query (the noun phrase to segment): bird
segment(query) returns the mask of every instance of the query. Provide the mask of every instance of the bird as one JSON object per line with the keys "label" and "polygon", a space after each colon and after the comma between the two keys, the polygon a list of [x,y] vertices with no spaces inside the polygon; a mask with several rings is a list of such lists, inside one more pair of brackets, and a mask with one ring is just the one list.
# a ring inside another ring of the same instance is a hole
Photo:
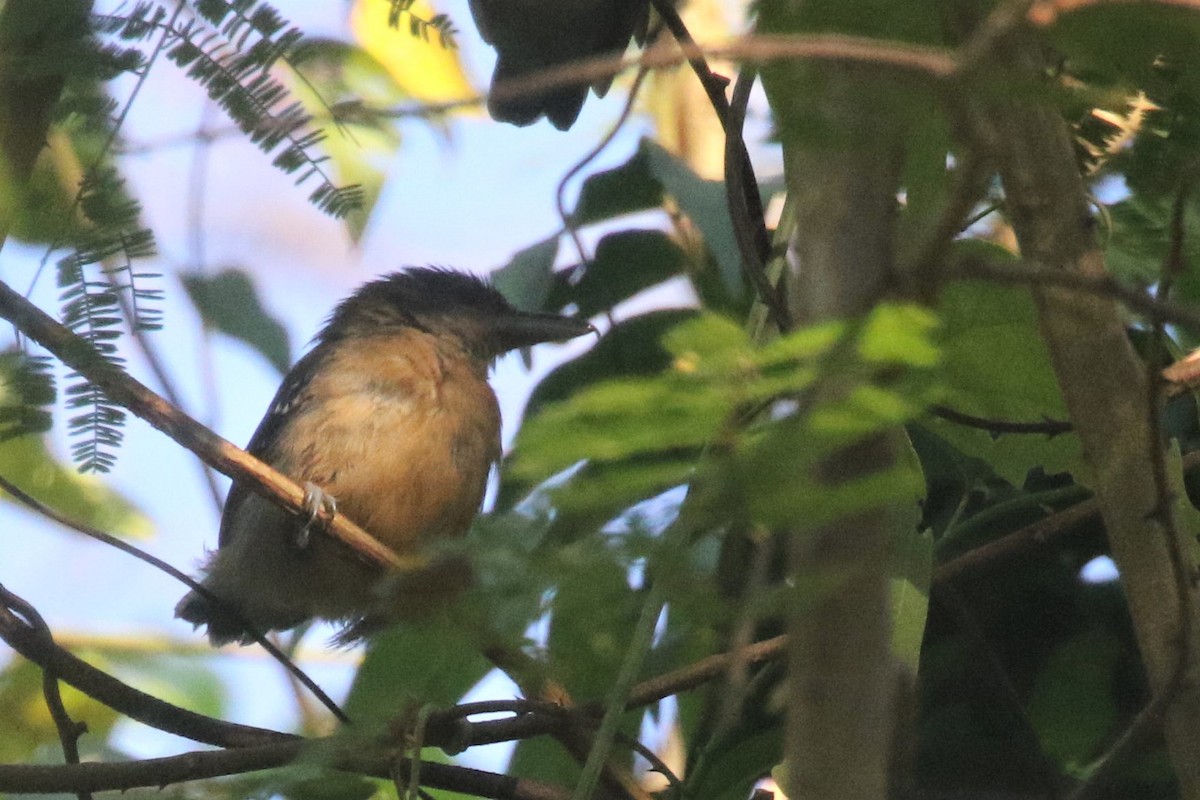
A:
{"label": "bird", "polygon": [[[568,130],[577,119],[588,93],[588,85],[569,86],[516,94],[495,91],[498,86],[519,84],[521,78],[545,70],[601,55],[621,56],[632,37],[640,44],[644,43],[649,22],[649,0],[469,0],[472,16],[483,39],[498,51],[488,108],[493,119],[524,127],[545,116],[559,130]],[[592,82],[591,87],[602,98],[611,85],[612,75]]]}
{"label": "bird", "polygon": [[[501,453],[499,407],[487,377],[492,362],[506,352],[544,342],[568,340],[595,330],[586,320],[516,309],[481,277],[439,267],[410,267],[364,284],[335,308],[308,353],[288,372],[247,447],[248,452],[310,489],[309,501],[334,507],[398,554],[413,554],[433,541],[464,536],[480,509],[490,472]],[[386,571],[360,561],[345,545],[326,536],[309,536],[305,518],[276,506],[243,481],[235,480],[228,493],[220,524],[218,547],[203,567],[202,592],[191,591],[175,607],[176,616],[206,630],[212,644],[248,643],[267,631],[290,629],[317,617],[339,623],[350,636],[367,621],[389,614],[381,608],[380,587]]]}

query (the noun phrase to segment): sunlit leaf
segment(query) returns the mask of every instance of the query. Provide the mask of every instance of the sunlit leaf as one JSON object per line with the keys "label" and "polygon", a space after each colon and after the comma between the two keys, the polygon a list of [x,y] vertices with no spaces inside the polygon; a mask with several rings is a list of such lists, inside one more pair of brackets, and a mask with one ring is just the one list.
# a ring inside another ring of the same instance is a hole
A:
{"label": "sunlit leaf", "polygon": [[[397,27],[389,26],[388,20],[393,4],[388,0],[356,0],[350,13],[350,25],[355,38],[365,51],[375,58],[399,88],[410,97],[430,103],[448,102],[477,96],[479,92],[471,83],[460,61],[457,50],[447,45],[436,32],[428,36],[416,35],[403,17]],[[435,18],[438,13],[426,0],[416,0],[405,14],[428,21]]]}
{"label": "sunlit leaf", "polygon": [[346,223],[352,238],[357,241],[366,228],[387,176],[387,170],[401,142],[399,128],[377,110],[391,106],[407,95],[396,87],[387,72],[370,54],[355,46],[332,40],[314,40],[307,43],[297,64],[301,72],[293,76],[290,89],[309,114],[321,122],[322,136],[318,145],[328,159],[326,166],[342,184],[359,187],[361,204],[346,215]]}
{"label": "sunlit leaf", "polygon": [[[59,739],[56,726],[47,708],[43,693],[42,669],[33,664],[20,658],[10,661],[0,673],[0,709],[4,709],[5,724],[0,727],[0,758],[7,762],[20,762],[28,758],[42,745],[58,745]],[[104,741],[119,717],[116,712],[73,688],[60,683],[61,696],[68,715],[74,720],[88,724],[89,735],[83,743],[85,748],[93,750]]]}

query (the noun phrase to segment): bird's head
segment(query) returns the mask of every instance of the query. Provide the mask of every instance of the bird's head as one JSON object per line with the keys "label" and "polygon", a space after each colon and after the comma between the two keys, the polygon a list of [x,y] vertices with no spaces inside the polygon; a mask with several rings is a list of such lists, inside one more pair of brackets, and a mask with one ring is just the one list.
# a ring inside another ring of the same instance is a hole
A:
{"label": "bird's head", "polygon": [[404,328],[414,328],[439,336],[453,338],[472,355],[488,361],[508,351],[544,342],[565,341],[595,330],[586,320],[545,313],[520,311],[511,306],[501,294],[480,277],[443,268],[412,267],[365,284],[337,306],[319,337],[323,342],[348,337],[377,335]]}

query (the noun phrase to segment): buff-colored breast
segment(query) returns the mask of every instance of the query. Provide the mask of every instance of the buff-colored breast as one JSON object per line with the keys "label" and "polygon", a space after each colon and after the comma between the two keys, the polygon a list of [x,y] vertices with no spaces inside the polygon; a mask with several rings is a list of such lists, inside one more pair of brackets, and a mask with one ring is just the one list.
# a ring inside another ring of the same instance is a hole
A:
{"label": "buff-colored breast", "polygon": [[336,498],[338,509],[397,552],[405,552],[434,537],[464,535],[480,507],[491,467],[499,455],[499,413],[494,395],[486,379],[486,366],[422,332],[411,329],[400,335],[355,340],[338,345],[312,383],[311,396],[320,399],[298,415],[286,440],[310,443],[299,451],[286,447],[278,453],[276,466],[296,479],[313,483]]}
{"label": "buff-colored breast", "polygon": [[[496,399],[486,379],[487,364],[421,331],[407,330],[400,334],[360,338],[324,345],[319,368],[295,400],[285,426],[260,455],[299,483],[312,483],[336,500],[337,509],[398,553],[411,552],[435,538],[463,536],[479,510],[491,468],[500,453],[500,419]],[[378,583],[381,573],[354,557],[345,546],[317,534],[302,548],[295,541],[302,523],[264,498],[234,489],[222,525],[222,546],[207,566],[206,586],[261,629],[284,629],[312,616],[349,620],[397,613],[380,606]]]}

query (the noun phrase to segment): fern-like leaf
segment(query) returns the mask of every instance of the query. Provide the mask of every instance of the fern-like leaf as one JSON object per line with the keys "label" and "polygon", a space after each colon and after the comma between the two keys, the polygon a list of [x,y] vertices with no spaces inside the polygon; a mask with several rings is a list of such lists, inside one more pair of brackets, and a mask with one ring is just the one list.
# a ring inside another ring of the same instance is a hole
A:
{"label": "fern-like leaf", "polygon": [[310,152],[323,138],[321,131],[305,131],[313,120],[298,102],[288,102],[288,90],[270,75],[270,70],[279,60],[291,60],[303,36],[298,29],[289,26],[271,6],[258,0],[197,0],[195,7],[201,20],[216,30],[206,29],[199,20],[187,23],[177,30],[178,39],[167,55],[197,81],[265,154],[283,148],[272,161],[276,167],[290,174],[299,172],[298,184],[315,178],[319,184],[309,199],[326,213],[341,217],[361,204],[361,192],[354,187],[337,187],[323,165],[325,159]]}
{"label": "fern-like leaf", "polygon": [[[129,293],[131,325],[143,330],[153,330],[161,325],[161,311],[155,306],[162,299],[161,289],[153,285],[158,275],[134,271],[134,261],[155,254],[153,234],[139,224],[141,206],[124,192],[124,184],[112,167],[94,169],[85,180],[78,199],[79,209],[92,225],[74,244],[74,252],[59,262],[58,283],[64,324],[90,344],[100,358],[113,367],[123,363],[115,345],[122,332],[121,292]],[[109,402],[101,391],[77,373],[71,373],[65,394],[68,408],[87,410],[71,418],[69,428],[74,438],[73,456],[83,471],[107,471],[113,464],[121,441],[125,412]]]}
{"label": "fern-like leaf", "polygon": [[[58,284],[61,290],[62,313],[64,325],[90,344],[95,354],[110,366],[120,367],[124,360],[118,355],[115,343],[120,334],[121,313],[117,291],[108,281],[89,279],[85,273],[85,257],[78,252],[59,261]],[[67,375],[66,402],[68,409],[87,409],[69,419],[69,430],[75,441],[72,446],[72,456],[81,471],[107,472],[115,462],[117,449],[123,439],[124,411],[111,403],[101,390],[77,372]]]}
{"label": "fern-like leaf", "polygon": [[56,395],[50,358],[43,356],[32,356],[16,350],[0,353],[0,443],[24,435],[42,433],[50,429],[51,423],[50,405],[54,402]]}
{"label": "fern-like leaf", "polygon": [[438,14],[429,19],[424,18],[411,12],[416,0],[390,0],[390,5],[387,22],[390,27],[398,29],[402,15],[409,18],[409,29],[412,36],[418,37],[428,42],[433,34],[437,35],[439,42],[443,47],[452,49],[456,47],[455,36],[457,32],[449,16],[445,14]]}

